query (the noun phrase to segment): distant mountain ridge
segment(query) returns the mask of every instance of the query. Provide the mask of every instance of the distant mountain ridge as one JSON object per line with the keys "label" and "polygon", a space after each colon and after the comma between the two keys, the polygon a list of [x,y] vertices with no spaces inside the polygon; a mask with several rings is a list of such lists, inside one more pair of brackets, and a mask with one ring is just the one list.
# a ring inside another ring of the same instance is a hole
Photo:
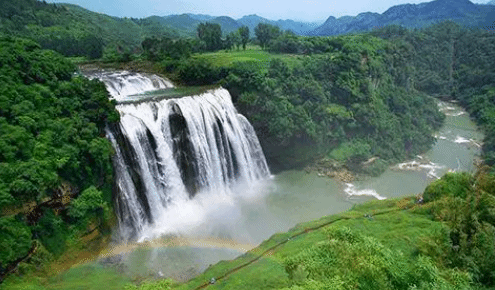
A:
{"label": "distant mountain ridge", "polygon": [[417,4],[404,4],[391,7],[383,13],[364,12],[354,16],[345,16],[338,18],[331,16],[320,26],[316,23],[302,22],[291,20],[270,20],[259,16],[255,14],[243,16],[237,20],[227,16],[216,17],[202,14],[186,14],[162,16],[152,16],[161,19],[160,23],[177,30],[183,34],[194,35],[198,24],[206,21],[221,24],[223,33],[228,33],[236,30],[241,26],[245,25],[249,27],[252,36],[254,36],[254,28],[260,23],[266,23],[278,26],[282,30],[290,30],[299,35],[330,36],[354,32],[366,31],[393,24],[400,25],[410,28],[419,28],[447,20],[451,20],[466,26],[488,26],[493,24],[495,20],[495,0],[484,4],[475,4],[468,0],[436,0]]}
{"label": "distant mountain ridge", "polygon": [[494,0],[489,3],[490,5],[475,4],[467,0],[437,0],[418,4],[404,4],[391,7],[382,14],[368,12],[360,14],[356,16],[345,16],[338,18],[331,16],[326,20],[324,24],[309,33],[310,35],[325,36],[343,34],[353,32],[372,30],[374,28],[395,24],[411,28],[418,28],[442,21],[451,20],[463,25],[472,26],[483,26],[493,22],[495,19],[495,11]]}
{"label": "distant mountain ridge", "polygon": [[254,28],[260,23],[266,23],[278,26],[283,30],[290,30],[297,34],[304,35],[314,29],[319,25],[316,22],[312,23],[300,22],[292,20],[279,20],[275,21],[264,18],[254,14],[252,15],[248,15],[236,20],[227,16],[221,16],[217,17],[199,14],[192,14],[187,14],[162,16],[152,16],[144,19],[153,18],[163,24],[178,30],[183,34],[187,34],[191,35],[195,34],[197,25],[202,22],[211,22],[221,24],[223,33],[228,33],[236,30],[240,27],[245,25],[249,27],[252,36],[254,36]]}

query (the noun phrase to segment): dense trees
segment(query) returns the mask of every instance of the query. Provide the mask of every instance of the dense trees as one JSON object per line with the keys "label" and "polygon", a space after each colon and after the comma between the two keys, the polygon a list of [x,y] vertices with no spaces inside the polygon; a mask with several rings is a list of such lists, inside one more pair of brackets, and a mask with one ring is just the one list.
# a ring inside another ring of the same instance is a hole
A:
{"label": "dense trees", "polygon": [[222,48],[222,33],[220,24],[205,22],[207,23],[200,23],[197,28],[197,33],[200,40],[204,42],[206,51],[213,51],[218,50]]}
{"label": "dense trees", "polygon": [[399,75],[403,74],[410,75],[407,66],[402,66],[398,59],[388,59],[383,56],[393,53],[395,47],[388,42],[372,37],[358,35],[333,38],[328,46],[332,53],[328,54],[314,55],[310,58],[304,58],[298,62],[289,62],[277,59],[271,61],[267,71],[259,70],[258,66],[246,63],[234,65],[226,79],[226,86],[233,92],[240,110],[251,120],[261,139],[268,156],[276,159],[271,161],[280,165],[291,166],[290,162],[302,162],[304,158],[314,158],[318,153],[336,160],[355,170],[360,170],[360,164],[373,156],[379,156],[384,160],[399,160],[426,150],[433,141],[431,134],[442,123],[442,117],[437,111],[433,99],[417,91],[409,90],[398,81]]}
{"label": "dense trees", "polygon": [[238,29],[238,30],[241,40],[242,45],[244,50],[246,49],[246,46],[249,40],[249,38],[250,32],[248,27],[247,26],[243,26]]}
{"label": "dense trees", "polygon": [[[373,32],[374,35],[387,39],[396,45],[396,51],[404,56],[403,63],[411,68],[413,75],[409,81],[417,89],[436,96],[452,98],[458,100],[484,129],[485,133],[485,138],[483,146],[483,153],[485,161],[490,165],[495,164],[495,121],[493,113],[495,109],[494,88],[495,68],[492,64],[495,57],[495,35],[491,32],[483,29],[465,28],[453,22],[446,21],[422,30],[410,31],[397,26],[387,27]],[[403,54],[403,47],[409,47],[410,54]]]}
{"label": "dense trees", "polygon": [[140,21],[124,18],[117,18],[89,11],[74,5],[65,4],[61,5],[49,4],[43,1],[33,0],[22,0],[18,1],[1,1],[2,9],[0,13],[0,28],[3,33],[32,39],[41,44],[43,48],[53,49],[67,56],[84,56],[92,59],[101,58],[106,47],[121,47],[119,55],[127,51],[132,52],[139,47],[140,43],[148,36],[176,38],[178,34],[173,30],[150,19]]}
{"label": "dense trees", "polygon": [[239,31],[234,31],[227,34],[224,45],[227,50],[233,49],[235,48],[239,49],[241,47],[242,41]]}
{"label": "dense trees", "polygon": [[194,45],[192,41],[185,39],[176,39],[176,40],[169,38],[166,37],[162,38],[146,38],[142,43],[143,52],[145,56],[149,59],[153,61],[160,61],[166,59],[175,59],[175,60],[189,57],[194,49],[198,49]]}
{"label": "dense trees", "polygon": [[481,167],[475,175],[467,173],[448,173],[441,179],[430,184],[426,189],[423,196],[425,201],[433,201],[431,212],[434,218],[447,224],[450,230],[449,235],[451,246],[444,255],[450,267],[466,270],[472,275],[474,281],[483,285],[493,287],[495,280],[495,243],[495,176],[489,173],[490,167]]}
{"label": "dense trees", "polygon": [[272,24],[263,23],[259,23],[255,28],[255,34],[260,44],[263,49],[270,43],[270,41],[278,37],[280,33],[280,30],[278,26],[270,25]]}
{"label": "dense trees", "polygon": [[[495,163],[494,88],[495,71],[490,64],[495,57],[495,38],[493,33],[478,29],[465,29],[452,22],[444,22],[423,30],[411,31],[399,26],[391,26],[375,30],[367,34],[332,37],[301,37],[285,31],[265,44],[267,49],[274,52],[307,55],[312,57],[284,61],[274,60],[269,66],[246,62],[236,63],[231,67],[220,69],[216,66],[201,65],[205,72],[189,74],[186,83],[206,84],[210,81],[220,82],[229,88],[242,111],[254,122],[266,148],[275,147],[280,144],[292,148],[293,143],[318,144],[330,151],[322,154],[355,168],[366,158],[377,155],[384,160],[395,160],[426,149],[433,141],[429,133],[440,125],[442,119],[435,111],[434,102],[423,94],[444,97],[451,97],[460,101],[484,128],[486,136],[483,146],[484,159],[490,165]],[[194,79],[195,76],[208,75],[208,78]],[[191,72],[186,64],[181,70]],[[197,60],[188,63],[197,67]],[[333,147],[339,144],[343,144],[341,149]],[[280,155],[281,150],[275,150],[274,154]],[[300,157],[305,154],[293,153]],[[268,32],[268,27],[261,25]]]}
{"label": "dense trees", "polygon": [[[66,239],[80,230],[84,232],[89,223],[94,222],[98,225],[108,212],[111,199],[112,167],[110,159],[113,151],[111,144],[106,140],[104,128],[107,122],[116,122],[119,118],[102,83],[74,76],[75,66],[53,51],[41,50],[39,45],[31,41],[9,37],[0,37],[0,46],[0,140],[0,244],[2,248],[13,250],[0,254],[0,276],[9,264],[26,255],[38,239],[41,243],[37,248],[46,248],[53,254],[59,254],[63,251]],[[75,199],[71,206],[63,202]]]}

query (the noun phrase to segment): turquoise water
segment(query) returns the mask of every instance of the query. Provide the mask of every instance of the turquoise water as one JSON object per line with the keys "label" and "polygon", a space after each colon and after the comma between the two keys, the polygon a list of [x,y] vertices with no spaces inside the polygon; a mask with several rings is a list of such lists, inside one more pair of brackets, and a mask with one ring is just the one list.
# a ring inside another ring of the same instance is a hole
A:
{"label": "turquoise water", "polygon": [[[428,184],[449,171],[474,171],[473,161],[480,153],[480,144],[483,137],[466,113],[454,104],[441,102],[439,107],[447,116],[444,126],[436,134],[437,141],[431,150],[413,160],[393,166],[380,176],[349,184],[297,170],[285,171],[257,185],[240,185],[233,190],[234,196],[227,197],[214,195],[198,198],[191,209],[191,214],[202,217],[175,229],[176,235],[185,238],[197,239],[206,238],[210,240],[201,245],[170,247],[149,247],[144,245],[129,252],[120,254],[113,258],[100,260],[122,265],[123,274],[133,276],[170,276],[179,281],[183,281],[203,271],[210,265],[222,260],[234,258],[249,248],[241,249],[234,244],[239,244],[255,246],[275,233],[285,231],[298,223],[347,210],[354,204],[377,198],[391,198],[421,193]],[[210,239],[223,239],[214,242]]]}

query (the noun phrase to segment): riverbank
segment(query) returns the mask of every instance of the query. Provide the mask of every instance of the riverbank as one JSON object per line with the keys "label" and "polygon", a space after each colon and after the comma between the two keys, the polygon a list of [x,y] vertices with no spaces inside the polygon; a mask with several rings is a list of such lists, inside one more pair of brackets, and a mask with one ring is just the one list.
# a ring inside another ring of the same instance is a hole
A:
{"label": "riverbank", "polygon": [[[403,195],[413,193],[417,190],[421,191],[425,188],[415,189],[417,184],[424,185],[415,180],[404,182],[410,174],[400,171],[398,176],[389,177],[385,176],[382,181],[387,184],[397,182],[402,189],[407,189],[414,192],[398,193],[394,190],[376,190],[372,192],[369,186],[363,186],[359,184],[359,180],[353,180],[356,184],[353,191],[347,191],[343,185],[326,178],[319,178],[312,174],[306,174],[302,172],[284,172],[273,177],[273,183],[269,182],[266,186],[257,187],[253,183],[246,187],[237,188],[235,192],[242,192],[242,194],[234,194],[225,201],[225,195],[216,199],[217,195],[203,198],[199,196],[194,201],[194,214],[199,213],[203,219],[192,225],[186,225],[194,229],[204,230],[203,234],[230,235],[240,239],[252,240],[256,244],[269,237],[275,232],[285,231],[297,223],[344,211],[354,204],[377,197],[392,197],[397,194]],[[444,147],[439,148],[439,152],[449,152],[445,158],[452,160],[453,156],[446,148],[452,145],[457,146],[458,154],[463,155],[468,159],[471,155],[466,153],[464,145],[455,142],[457,133],[452,132],[453,136],[445,136],[442,132],[439,136],[449,137],[445,139],[437,138]],[[149,260],[156,252],[150,252],[134,262],[141,265]],[[221,219],[215,211],[229,216],[229,220]],[[452,119],[456,126],[459,127],[459,119]],[[416,175],[417,171],[413,171],[413,175],[421,179],[423,175]],[[459,132],[459,137],[472,138]],[[142,277],[156,277],[156,273],[152,275],[143,275]],[[209,202],[207,199],[224,202]],[[455,160],[455,169],[459,161]],[[83,270],[71,270],[72,273]],[[99,265],[93,269],[101,269]],[[187,266],[188,261],[182,262]],[[460,114],[461,118],[466,117]]]}
{"label": "riverbank", "polygon": [[[434,204],[430,203],[424,204],[412,196],[400,199],[391,199],[383,201],[373,201],[354,206],[351,210],[298,225],[287,232],[276,234],[246,254],[232,261],[225,261],[208,268],[205,272],[184,284],[171,285],[169,289],[266,289],[271,288],[282,289],[312,289],[317,285],[326,289],[347,289],[346,285],[362,285],[373,279],[375,287],[365,289],[396,289],[395,283],[413,283],[417,285],[427,283],[434,288],[441,287],[470,289],[470,277],[465,271],[448,269],[437,253],[448,251],[448,246],[440,241],[447,238],[448,229],[443,222],[432,219],[429,213]],[[425,266],[429,268],[428,272],[414,272]],[[356,265],[356,259],[361,261]]]}

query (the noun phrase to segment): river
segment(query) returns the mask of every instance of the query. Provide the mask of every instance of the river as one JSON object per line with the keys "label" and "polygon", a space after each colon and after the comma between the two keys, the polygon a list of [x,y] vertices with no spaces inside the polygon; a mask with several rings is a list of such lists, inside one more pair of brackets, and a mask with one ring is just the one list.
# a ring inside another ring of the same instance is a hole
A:
{"label": "river", "polygon": [[172,213],[169,221],[178,231],[157,239],[152,232],[148,241],[142,244],[118,245],[110,249],[97,263],[119,264],[124,274],[132,277],[139,276],[170,277],[180,281],[184,281],[204,271],[208,266],[221,260],[232,259],[255,246],[275,233],[285,231],[298,223],[341,212],[350,208],[354,204],[377,198],[381,199],[420,194],[429,183],[450,171],[475,171],[474,161],[480,153],[480,146],[483,135],[469,117],[467,113],[454,103],[439,102],[439,109],[447,115],[444,125],[435,135],[437,140],[431,150],[413,160],[393,166],[380,176],[358,181],[352,184],[347,184],[300,170],[293,170],[282,172],[258,184],[240,185],[234,189],[235,196],[197,196],[188,208],[183,208],[180,213]]}

